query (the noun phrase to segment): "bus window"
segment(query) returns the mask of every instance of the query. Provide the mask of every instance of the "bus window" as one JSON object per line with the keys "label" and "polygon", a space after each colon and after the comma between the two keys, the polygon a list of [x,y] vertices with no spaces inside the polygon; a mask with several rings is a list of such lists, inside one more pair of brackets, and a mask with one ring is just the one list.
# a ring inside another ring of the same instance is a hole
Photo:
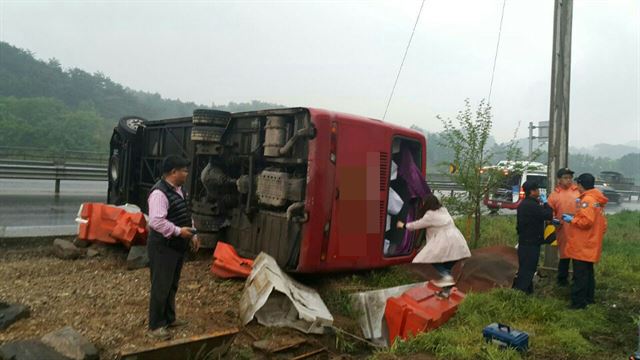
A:
{"label": "bus window", "polygon": [[548,180],[547,176],[543,175],[534,175],[530,174],[526,176],[526,181],[535,181],[538,185],[541,190],[543,189],[547,189],[548,185]]}

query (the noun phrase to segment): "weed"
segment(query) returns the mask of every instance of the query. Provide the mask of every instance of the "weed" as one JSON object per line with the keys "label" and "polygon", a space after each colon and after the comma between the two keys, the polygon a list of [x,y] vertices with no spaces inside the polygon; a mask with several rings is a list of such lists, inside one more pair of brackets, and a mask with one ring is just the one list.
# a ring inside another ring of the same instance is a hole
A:
{"label": "weed", "polygon": [[337,331],[335,334],[335,347],[339,352],[344,353],[354,353],[358,347],[357,346],[352,339],[348,338],[346,335],[341,332]]}
{"label": "weed", "polygon": [[256,356],[251,348],[251,347],[243,345],[244,346],[235,347],[231,349],[225,358],[227,358],[235,360],[251,360],[256,358]]}

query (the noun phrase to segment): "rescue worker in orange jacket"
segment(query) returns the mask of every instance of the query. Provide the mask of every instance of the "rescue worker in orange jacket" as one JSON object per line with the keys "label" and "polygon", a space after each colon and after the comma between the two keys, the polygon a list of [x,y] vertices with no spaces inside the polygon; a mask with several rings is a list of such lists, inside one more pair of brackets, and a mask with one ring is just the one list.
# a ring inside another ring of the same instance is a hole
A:
{"label": "rescue worker in orange jacket", "polygon": [[[557,173],[557,185],[555,189],[548,198],[548,203],[553,209],[554,215],[554,219],[560,219],[563,213],[574,215],[576,211],[576,201],[580,194],[577,187],[573,181],[574,172],[568,168],[561,168]],[[570,235],[570,228],[566,226],[560,226],[557,230],[556,238],[558,246],[559,256],[560,259],[558,264],[557,283],[561,286],[569,286],[568,279],[570,260],[566,253],[566,249],[567,239]]]}
{"label": "rescue worker in orange jacket", "polygon": [[603,237],[607,227],[607,221],[604,214],[604,209],[608,199],[598,190],[594,188],[595,178],[590,173],[583,173],[576,180],[580,194],[576,204],[578,208],[575,216],[568,214],[563,214],[562,219],[566,223],[562,226],[568,226],[571,235],[568,239],[565,250],[568,257],[573,260],[573,282],[571,290],[571,309],[581,309],[594,302],[595,281],[593,265],[599,261],[601,254]]}

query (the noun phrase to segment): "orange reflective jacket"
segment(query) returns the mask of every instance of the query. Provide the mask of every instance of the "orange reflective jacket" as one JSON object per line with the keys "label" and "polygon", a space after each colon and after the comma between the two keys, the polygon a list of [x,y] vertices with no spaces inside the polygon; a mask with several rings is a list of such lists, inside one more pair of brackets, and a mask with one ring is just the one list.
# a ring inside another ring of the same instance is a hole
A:
{"label": "orange reflective jacket", "polygon": [[[566,189],[558,185],[548,199],[548,203],[554,209],[554,218],[561,219],[564,213],[575,215],[577,209],[576,200],[579,198],[580,194],[576,185],[572,185]],[[566,251],[567,238],[572,235],[570,233],[571,230],[569,226],[559,226],[557,230],[556,236],[560,258],[568,258]]]}
{"label": "orange reflective jacket", "polygon": [[569,258],[584,261],[596,263],[600,259],[602,248],[602,240],[607,228],[607,221],[604,212],[604,208],[608,200],[598,189],[590,189],[581,194],[579,198],[580,202],[577,203],[578,209],[572,222],[563,226],[569,226],[570,235],[567,240],[566,250],[566,254]]}

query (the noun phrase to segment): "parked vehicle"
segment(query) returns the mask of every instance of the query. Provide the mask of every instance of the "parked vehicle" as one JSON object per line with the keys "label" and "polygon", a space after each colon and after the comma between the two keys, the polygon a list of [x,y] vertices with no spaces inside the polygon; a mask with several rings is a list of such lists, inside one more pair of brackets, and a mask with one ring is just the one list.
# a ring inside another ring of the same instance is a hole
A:
{"label": "parked vehicle", "polygon": [[526,180],[531,180],[536,181],[540,188],[541,193],[546,194],[548,185],[547,170],[547,166],[538,162],[514,161],[501,161],[495,166],[485,169],[486,172],[497,171],[503,178],[502,183],[490,194],[485,197],[483,203],[489,208],[491,212],[496,212],[500,209],[516,209],[525,196],[522,186]]}
{"label": "parked vehicle", "polygon": [[610,186],[618,190],[632,190],[634,186],[634,180],[626,177],[621,173],[613,171],[603,171],[598,174],[597,184],[601,184],[605,185]]}
{"label": "parked vehicle", "polygon": [[[212,110],[196,110],[191,117],[151,121],[135,117],[123,118],[114,131],[111,141],[111,158],[109,168],[109,202],[115,204],[134,203],[146,211],[146,200],[149,190],[160,177],[162,159],[169,154],[180,154],[190,159],[192,163],[186,188],[198,235],[204,243],[213,246],[219,240],[234,245],[240,256],[253,258],[263,251],[275,258],[279,265],[289,271],[309,273],[374,268],[409,262],[415,254],[417,236],[410,237],[409,247],[403,230],[396,229],[395,222],[411,208],[415,211],[419,205],[407,201],[407,185],[398,171],[398,166],[407,156],[425,177],[426,171],[426,142],[423,133],[364,117],[310,108],[290,108],[239,113],[230,113]],[[400,197],[401,212],[388,212],[390,194],[394,195],[393,206],[397,206]]]}
{"label": "parked vehicle", "polygon": [[602,192],[605,197],[609,200],[609,203],[614,203],[619,204],[622,202],[622,198],[620,193],[610,186],[606,185],[608,184],[605,184],[601,185],[595,185],[595,189],[596,188]]}

